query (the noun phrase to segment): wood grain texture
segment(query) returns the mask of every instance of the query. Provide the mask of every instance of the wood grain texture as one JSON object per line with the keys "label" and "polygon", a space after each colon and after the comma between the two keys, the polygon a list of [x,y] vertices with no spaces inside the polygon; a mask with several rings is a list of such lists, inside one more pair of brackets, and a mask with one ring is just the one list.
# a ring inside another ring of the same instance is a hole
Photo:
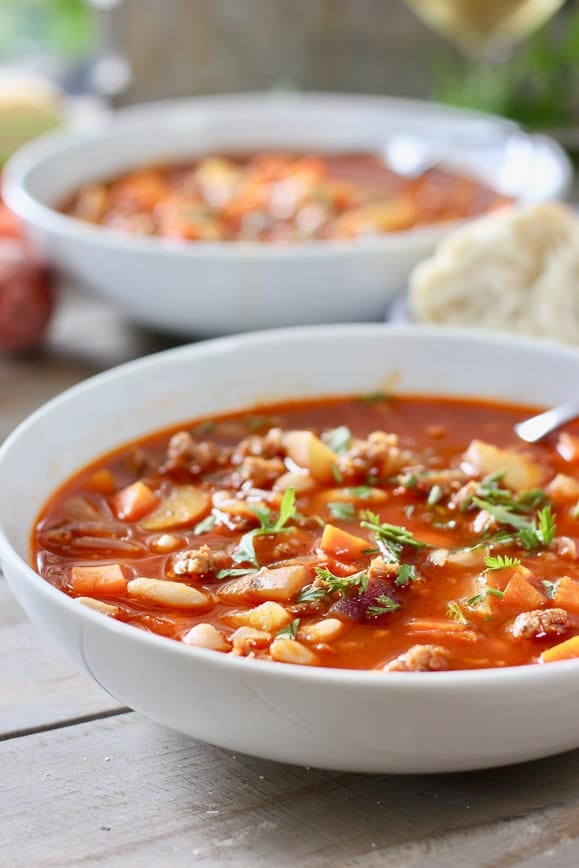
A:
{"label": "wood grain texture", "polygon": [[122,707],[100,688],[83,676],[79,675],[58,650],[46,644],[29,621],[10,591],[0,573],[0,701],[0,740],[25,731],[57,726],[81,718],[115,712]]}
{"label": "wood grain texture", "polygon": [[[579,752],[503,770],[443,776],[365,776],[301,769],[232,754],[173,733],[132,714],[34,735],[0,744],[3,857],[6,865],[51,868],[92,864],[112,866],[189,865],[280,866],[421,866],[451,868],[456,866],[575,865],[579,863]],[[559,853],[564,862],[547,859],[548,853]]]}

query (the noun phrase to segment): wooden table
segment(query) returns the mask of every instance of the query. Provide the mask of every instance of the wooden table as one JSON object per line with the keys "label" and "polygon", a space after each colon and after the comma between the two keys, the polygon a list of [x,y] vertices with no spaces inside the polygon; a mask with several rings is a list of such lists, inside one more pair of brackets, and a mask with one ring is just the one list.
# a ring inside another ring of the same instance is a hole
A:
{"label": "wooden table", "polygon": [[[511,768],[466,774],[404,777],[343,774],[278,765],[202,744],[157,726],[117,703],[74,671],[58,651],[45,646],[0,577],[0,866],[120,866],[247,866],[253,868],[280,866],[391,866],[395,868],[454,868],[464,866],[544,868],[579,865],[579,752]],[[164,346],[163,341],[130,328],[109,307],[71,297],[63,304],[47,352],[33,357],[18,359],[0,358],[0,438],[36,406],[65,387],[105,367]]]}

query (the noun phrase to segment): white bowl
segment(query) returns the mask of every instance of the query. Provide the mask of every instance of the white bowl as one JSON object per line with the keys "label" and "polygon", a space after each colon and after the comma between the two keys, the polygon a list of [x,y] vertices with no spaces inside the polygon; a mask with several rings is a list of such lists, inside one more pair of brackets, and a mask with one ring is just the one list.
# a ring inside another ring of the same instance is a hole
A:
{"label": "white bowl", "polygon": [[180,159],[206,153],[272,148],[383,151],[400,132],[443,144],[451,165],[468,171],[521,201],[539,201],[564,195],[571,180],[570,164],[561,149],[550,139],[526,136],[509,122],[491,116],[424,103],[376,97],[327,95],[278,96],[253,95],[208,97],[125,109],[101,129],[81,135],[50,135],[24,148],[8,163],[3,181],[7,203],[25,222],[56,264],[143,324],[182,335],[213,335],[282,325],[382,319],[388,299],[404,286],[412,267],[429,253],[451,225],[421,228],[364,241],[326,241],[279,244],[216,242],[176,243],[157,238],[128,237],[112,230],[83,223],[54,210],[82,184],[111,176],[149,161]]}
{"label": "white bowl", "polygon": [[10,586],[34,622],[65,649],[73,661],[116,698],[164,725],[229,749],[298,764],[362,772],[435,772],[474,769],[531,759],[579,747],[579,661],[491,670],[387,674],[305,667],[232,657],[188,646],[113,620],[82,606],[38,576],[27,562],[31,527],[46,498],[79,467],[125,441],[196,416],[249,407],[263,401],[307,396],[372,392],[396,378],[397,391],[478,396],[546,404],[570,400],[579,377],[579,353],[571,349],[523,340],[445,329],[353,325],[281,330],[207,342],[146,358],[98,376],[56,398],[20,426],[0,449],[0,557]]}

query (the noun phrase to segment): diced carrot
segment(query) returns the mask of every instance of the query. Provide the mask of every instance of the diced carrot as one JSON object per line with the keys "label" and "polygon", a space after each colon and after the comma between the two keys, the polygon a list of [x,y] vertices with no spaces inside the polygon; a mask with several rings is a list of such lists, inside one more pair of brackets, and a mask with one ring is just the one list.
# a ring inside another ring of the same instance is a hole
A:
{"label": "diced carrot", "polygon": [[568,659],[579,658],[579,636],[574,636],[544,651],[539,659],[543,662],[554,662]]}
{"label": "diced carrot", "polygon": [[118,519],[129,521],[138,521],[157,506],[159,498],[146,484],[141,481],[137,481],[119,491],[112,499],[112,507]]}
{"label": "diced carrot", "polygon": [[353,535],[331,524],[326,524],[322,536],[320,546],[321,550],[325,553],[334,556],[339,559],[353,560],[358,558],[372,549],[372,543],[367,539]]}
{"label": "diced carrot", "polygon": [[102,469],[92,474],[86,481],[87,486],[93,490],[105,494],[110,494],[114,491],[116,486],[114,477],[110,470],[106,469]]}
{"label": "diced carrot", "polygon": [[75,595],[96,597],[121,595],[126,591],[127,581],[123,568],[119,563],[89,566],[72,566],[69,582],[69,589]]}
{"label": "diced carrot", "polygon": [[574,614],[579,614],[579,581],[572,579],[566,575],[557,581],[554,597],[554,601],[556,605]]}
{"label": "diced carrot", "polygon": [[546,600],[545,596],[531,584],[525,576],[522,570],[516,569],[505,587],[504,594],[502,601],[505,605],[515,608],[521,611],[530,610],[538,607],[544,604]]}

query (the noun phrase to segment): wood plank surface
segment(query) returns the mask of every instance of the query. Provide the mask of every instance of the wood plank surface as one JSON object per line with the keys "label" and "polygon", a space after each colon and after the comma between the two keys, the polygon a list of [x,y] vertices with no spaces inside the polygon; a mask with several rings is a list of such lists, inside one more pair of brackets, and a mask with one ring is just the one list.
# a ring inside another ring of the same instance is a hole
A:
{"label": "wood plank surface", "polygon": [[3,865],[51,868],[89,864],[113,866],[253,866],[350,866],[455,866],[576,865],[579,861],[579,752],[506,769],[468,774],[425,776],[365,776],[296,768],[233,754],[172,733],[132,713],[0,743],[0,761],[4,807],[1,826]]}
{"label": "wood plank surface", "polygon": [[28,731],[62,724],[76,719],[115,712],[122,707],[98,686],[77,672],[58,650],[47,643],[36,631],[8,588],[0,572],[0,740]]}

